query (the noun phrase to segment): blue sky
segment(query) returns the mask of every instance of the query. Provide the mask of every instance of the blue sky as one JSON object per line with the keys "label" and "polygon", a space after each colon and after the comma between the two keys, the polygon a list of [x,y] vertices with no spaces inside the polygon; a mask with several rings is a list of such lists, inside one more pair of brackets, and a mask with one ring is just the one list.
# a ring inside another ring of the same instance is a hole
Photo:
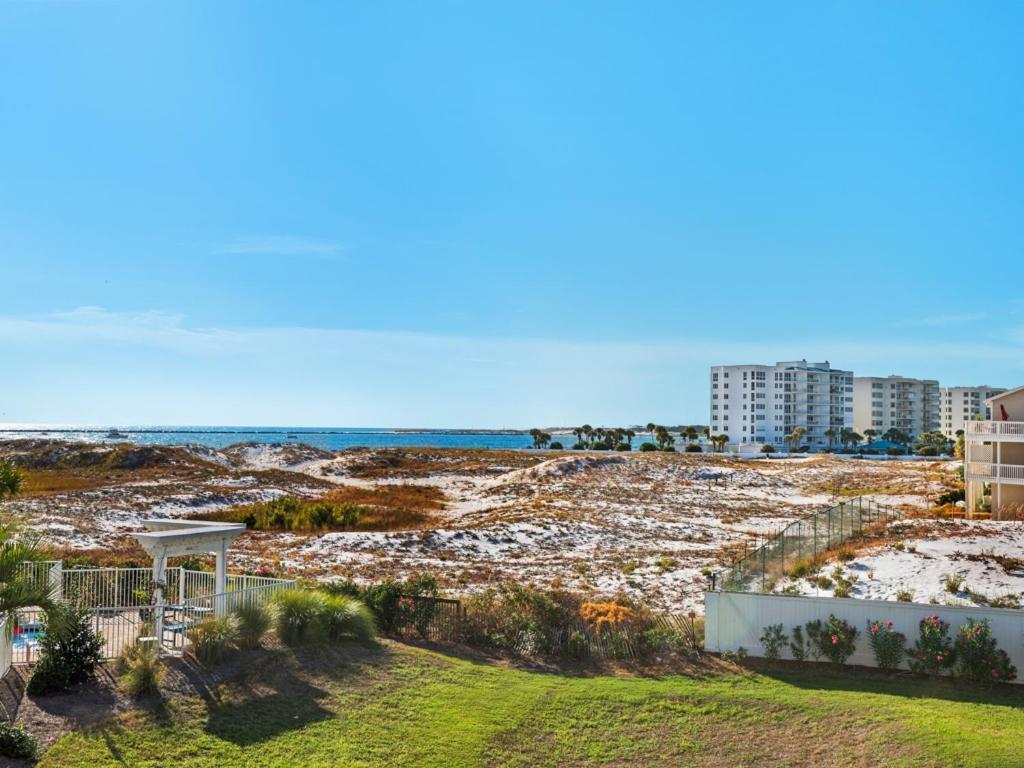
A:
{"label": "blue sky", "polygon": [[1024,5],[1017,3],[355,3],[175,2],[11,2],[0,4],[0,350],[0,421],[481,427],[707,421],[707,366],[809,357],[871,375],[897,373],[938,378],[945,383],[1024,384],[1024,103]]}

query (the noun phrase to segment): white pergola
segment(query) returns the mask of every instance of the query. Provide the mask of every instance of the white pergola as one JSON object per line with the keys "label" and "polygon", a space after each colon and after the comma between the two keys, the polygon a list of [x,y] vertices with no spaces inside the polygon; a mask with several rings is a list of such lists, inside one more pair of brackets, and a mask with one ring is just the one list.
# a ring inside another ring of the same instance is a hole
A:
{"label": "white pergola", "polygon": [[[214,595],[223,596],[227,591],[227,548],[246,528],[245,524],[161,519],[149,519],[141,522],[147,531],[132,534],[152,558],[152,572],[154,583],[154,604],[163,607],[165,600],[163,592],[166,579],[167,558],[173,557],[214,552],[216,558]],[[156,636],[161,643],[163,635],[163,610],[159,608],[156,612]],[[222,603],[222,597],[216,601]]]}

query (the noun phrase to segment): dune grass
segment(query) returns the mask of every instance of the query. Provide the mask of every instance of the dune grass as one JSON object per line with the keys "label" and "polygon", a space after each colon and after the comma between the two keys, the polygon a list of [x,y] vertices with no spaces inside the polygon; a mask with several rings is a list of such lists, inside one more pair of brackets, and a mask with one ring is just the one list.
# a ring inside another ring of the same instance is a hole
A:
{"label": "dune grass", "polygon": [[814,670],[761,674],[727,674],[705,677],[567,676],[480,663],[389,643],[376,647],[310,647],[270,654],[246,682],[219,686],[208,696],[171,699],[163,710],[125,714],[105,727],[63,737],[44,757],[40,766],[269,766],[310,765],[474,768],[488,766],[815,766],[1019,766],[1019,744],[1024,732],[1024,694],[1018,690],[962,691],[943,681],[920,681]]}
{"label": "dune grass", "polygon": [[250,529],[263,530],[306,532],[333,531],[392,531],[413,529],[425,526],[433,520],[433,513],[444,507],[444,494],[436,487],[407,484],[389,484],[378,488],[365,488],[350,486],[336,488],[315,498],[286,496],[270,501],[213,510],[194,515],[192,519],[213,520],[224,522],[244,522]]}

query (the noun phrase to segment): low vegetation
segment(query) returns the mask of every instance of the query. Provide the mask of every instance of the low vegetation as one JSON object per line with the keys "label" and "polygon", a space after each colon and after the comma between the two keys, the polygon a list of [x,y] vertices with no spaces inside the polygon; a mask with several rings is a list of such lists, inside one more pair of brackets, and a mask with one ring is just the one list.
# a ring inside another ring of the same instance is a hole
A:
{"label": "low vegetation", "polygon": [[128,644],[114,663],[114,671],[121,689],[130,696],[138,698],[156,695],[166,675],[166,669],[160,655],[160,650],[155,642]]}
{"label": "low vegetation", "polygon": [[319,642],[344,640],[371,641],[376,635],[376,625],[371,611],[359,600],[345,595],[329,594],[314,590],[297,589],[282,592],[274,597],[274,628],[278,637],[283,643],[294,646]]}
{"label": "low vegetation", "polygon": [[37,755],[38,749],[37,740],[22,727],[4,722],[0,724],[0,756],[14,759],[27,760],[34,760]]}
{"label": "low vegetation", "polygon": [[826,668],[774,668],[770,675],[730,671],[724,664],[700,669],[698,675],[561,675],[555,670],[531,671],[449,657],[431,651],[388,645],[302,648],[270,653],[242,679],[213,687],[203,695],[173,697],[162,708],[122,714],[105,726],[64,736],[42,759],[40,768],[101,768],[126,765],[218,766],[243,765],[264,768],[294,765],[298,755],[303,765],[428,768],[648,766],[790,766],[794,768],[850,768],[871,765],[939,768],[957,766],[1011,766],[1019,764],[1019,744],[1024,735],[1024,694],[1015,690],[955,690],[945,681],[833,672]]}
{"label": "low vegetation", "polygon": [[431,486],[389,484],[378,488],[363,488],[348,486],[332,490],[316,498],[286,496],[265,502],[237,506],[194,515],[193,519],[244,523],[252,530],[301,532],[403,530],[421,527],[433,521],[433,512],[444,508],[444,496],[440,490]]}
{"label": "low vegetation", "polygon": [[93,677],[97,668],[101,662],[103,641],[93,629],[93,615],[91,611],[57,603],[48,609],[39,642],[39,659],[33,669],[27,685],[27,691],[34,695],[45,695],[64,691]]}

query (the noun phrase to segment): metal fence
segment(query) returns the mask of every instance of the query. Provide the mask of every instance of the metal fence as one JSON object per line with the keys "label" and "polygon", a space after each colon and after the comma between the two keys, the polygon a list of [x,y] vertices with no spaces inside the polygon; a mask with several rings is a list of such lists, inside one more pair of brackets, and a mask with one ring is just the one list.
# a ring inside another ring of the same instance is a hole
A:
{"label": "metal fence", "polygon": [[810,565],[822,554],[850,540],[862,537],[867,527],[903,517],[903,511],[880,504],[869,498],[857,497],[821,511],[813,513],[788,525],[777,534],[722,571],[710,575],[710,590],[745,592],[771,591],[777,580],[787,575],[798,563],[805,562]]}
{"label": "metal fence", "polygon": [[[227,575],[226,593],[216,594],[215,574],[175,567],[167,570],[162,604],[156,605],[155,589],[157,585],[150,568],[82,568],[64,569],[60,561],[23,562],[19,575],[26,578],[32,586],[47,588],[55,600],[89,610],[93,628],[103,641],[104,659],[117,658],[124,648],[147,636],[162,642],[165,648],[182,650],[188,642],[188,630],[208,616],[228,613],[244,605],[263,604],[279,591],[295,587],[296,581],[248,575]],[[0,676],[13,664],[31,663],[37,660],[45,627],[45,612],[37,607],[17,610],[9,635],[0,625]]]}
{"label": "metal fence", "polygon": [[435,642],[456,642],[461,639],[462,617],[461,603],[454,599],[423,596],[402,596],[397,599],[393,632],[397,637],[414,638]]}

